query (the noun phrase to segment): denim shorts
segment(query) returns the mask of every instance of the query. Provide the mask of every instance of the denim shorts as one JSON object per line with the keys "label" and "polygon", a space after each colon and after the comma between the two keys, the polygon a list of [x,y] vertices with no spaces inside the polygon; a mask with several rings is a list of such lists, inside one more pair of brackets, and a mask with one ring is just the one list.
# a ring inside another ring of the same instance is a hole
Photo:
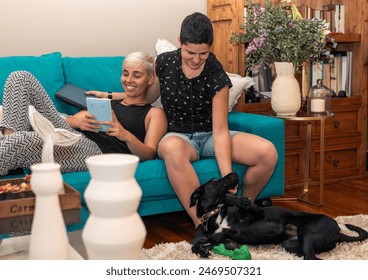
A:
{"label": "denim shorts", "polygon": [[[183,133],[169,132],[165,134],[165,135],[161,140],[160,142],[164,140],[166,138],[171,136],[175,136],[179,137],[183,139],[193,147],[197,154],[197,159],[210,158],[216,157],[215,156],[214,146],[213,139],[213,133],[211,132],[196,132],[192,134],[188,133]],[[231,131],[230,129],[229,133],[231,138],[237,134],[241,132],[237,131]]]}

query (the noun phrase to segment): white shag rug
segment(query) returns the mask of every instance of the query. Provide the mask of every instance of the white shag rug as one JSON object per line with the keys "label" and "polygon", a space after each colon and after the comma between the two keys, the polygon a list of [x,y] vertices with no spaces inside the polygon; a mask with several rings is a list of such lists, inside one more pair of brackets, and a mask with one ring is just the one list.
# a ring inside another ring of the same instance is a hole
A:
{"label": "white shag rug", "polygon": [[[174,243],[161,243],[149,249],[142,249],[141,258],[147,260],[201,260],[201,258],[191,252],[191,245],[185,241]],[[368,239],[362,242],[344,243],[338,244],[336,248],[328,252],[325,252],[317,255],[319,258],[327,260],[368,260]],[[247,246],[250,252],[253,260],[300,260],[303,259],[287,252],[279,245],[263,245],[259,246]],[[368,215],[356,215],[352,216],[340,216],[335,219],[340,226],[343,232],[349,235],[356,236],[357,234],[347,229],[344,225],[346,223],[358,226],[368,231]],[[218,255],[212,253],[209,260],[227,260],[230,258]]]}

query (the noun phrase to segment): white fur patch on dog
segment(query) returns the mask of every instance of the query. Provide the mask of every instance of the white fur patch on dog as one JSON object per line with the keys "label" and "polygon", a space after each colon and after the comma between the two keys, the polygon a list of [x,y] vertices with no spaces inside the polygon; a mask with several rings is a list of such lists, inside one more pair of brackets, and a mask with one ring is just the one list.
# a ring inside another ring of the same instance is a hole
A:
{"label": "white fur patch on dog", "polygon": [[216,218],[216,222],[219,227],[215,232],[216,233],[220,233],[224,230],[222,229],[226,229],[230,228],[229,223],[228,225],[227,217],[226,217],[223,219],[221,215],[218,215],[217,220]]}

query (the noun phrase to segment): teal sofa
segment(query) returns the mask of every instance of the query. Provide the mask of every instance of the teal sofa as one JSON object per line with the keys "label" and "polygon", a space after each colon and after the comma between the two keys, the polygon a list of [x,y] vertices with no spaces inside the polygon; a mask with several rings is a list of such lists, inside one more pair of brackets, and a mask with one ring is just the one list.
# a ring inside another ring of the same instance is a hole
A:
{"label": "teal sofa", "polygon": [[[11,72],[17,70],[27,70],[36,76],[43,85],[60,112],[72,115],[79,110],[54,96],[65,84],[71,83],[87,90],[116,91],[123,91],[120,81],[122,71],[121,66],[124,57],[120,56],[108,57],[63,57],[61,53],[56,52],[39,56],[24,56],[0,57],[0,101],[2,101],[3,87],[6,79]],[[253,133],[268,139],[276,146],[279,158],[274,174],[258,197],[260,199],[283,195],[284,191],[284,122],[280,119],[261,115],[235,112],[229,112],[229,129]],[[151,215],[184,210],[170,184],[163,160],[157,159],[139,163],[135,177],[143,192],[142,198],[138,211],[141,216]],[[82,216],[84,221],[88,214],[83,194],[90,180],[90,175],[88,171],[67,173],[63,174],[64,180],[81,193]],[[193,163],[201,183],[220,176],[217,164],[214,159],[204,159]],[[234,163],[233,168],[242,178],[248,167]],[[1,179],[12,178],[9,174]],[[239,187],[240,192],[243,186],[241,181]]]}

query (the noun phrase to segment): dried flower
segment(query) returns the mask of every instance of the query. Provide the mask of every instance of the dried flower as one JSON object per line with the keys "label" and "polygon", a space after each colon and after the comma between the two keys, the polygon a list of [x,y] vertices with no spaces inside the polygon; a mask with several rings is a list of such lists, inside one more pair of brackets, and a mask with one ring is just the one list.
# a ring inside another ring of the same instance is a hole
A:
{"label": "dried flower", "polygon": [[292,62],[297,72],[305,61],[322,61],[331,59],[329,48],[326,42],[327,38],[333,42],[333,40],[327,36],[329,33],[329,26],[326,21],[318,19],[303,19],[292,2],[290,10],[290,1],[282,1],[280,5],[273,5],[270,1],[266,1],[264,9],[258,4],[254,4],[248,0],[246,5],[247,11],[245,22],[241,27],[245,31],[240,33],[233,33],[230,37],[230,41],[232,42],[245,44],[246,58],[246,73],[250,71],[254,72],[264,64],[268,65],[274,62]]}

